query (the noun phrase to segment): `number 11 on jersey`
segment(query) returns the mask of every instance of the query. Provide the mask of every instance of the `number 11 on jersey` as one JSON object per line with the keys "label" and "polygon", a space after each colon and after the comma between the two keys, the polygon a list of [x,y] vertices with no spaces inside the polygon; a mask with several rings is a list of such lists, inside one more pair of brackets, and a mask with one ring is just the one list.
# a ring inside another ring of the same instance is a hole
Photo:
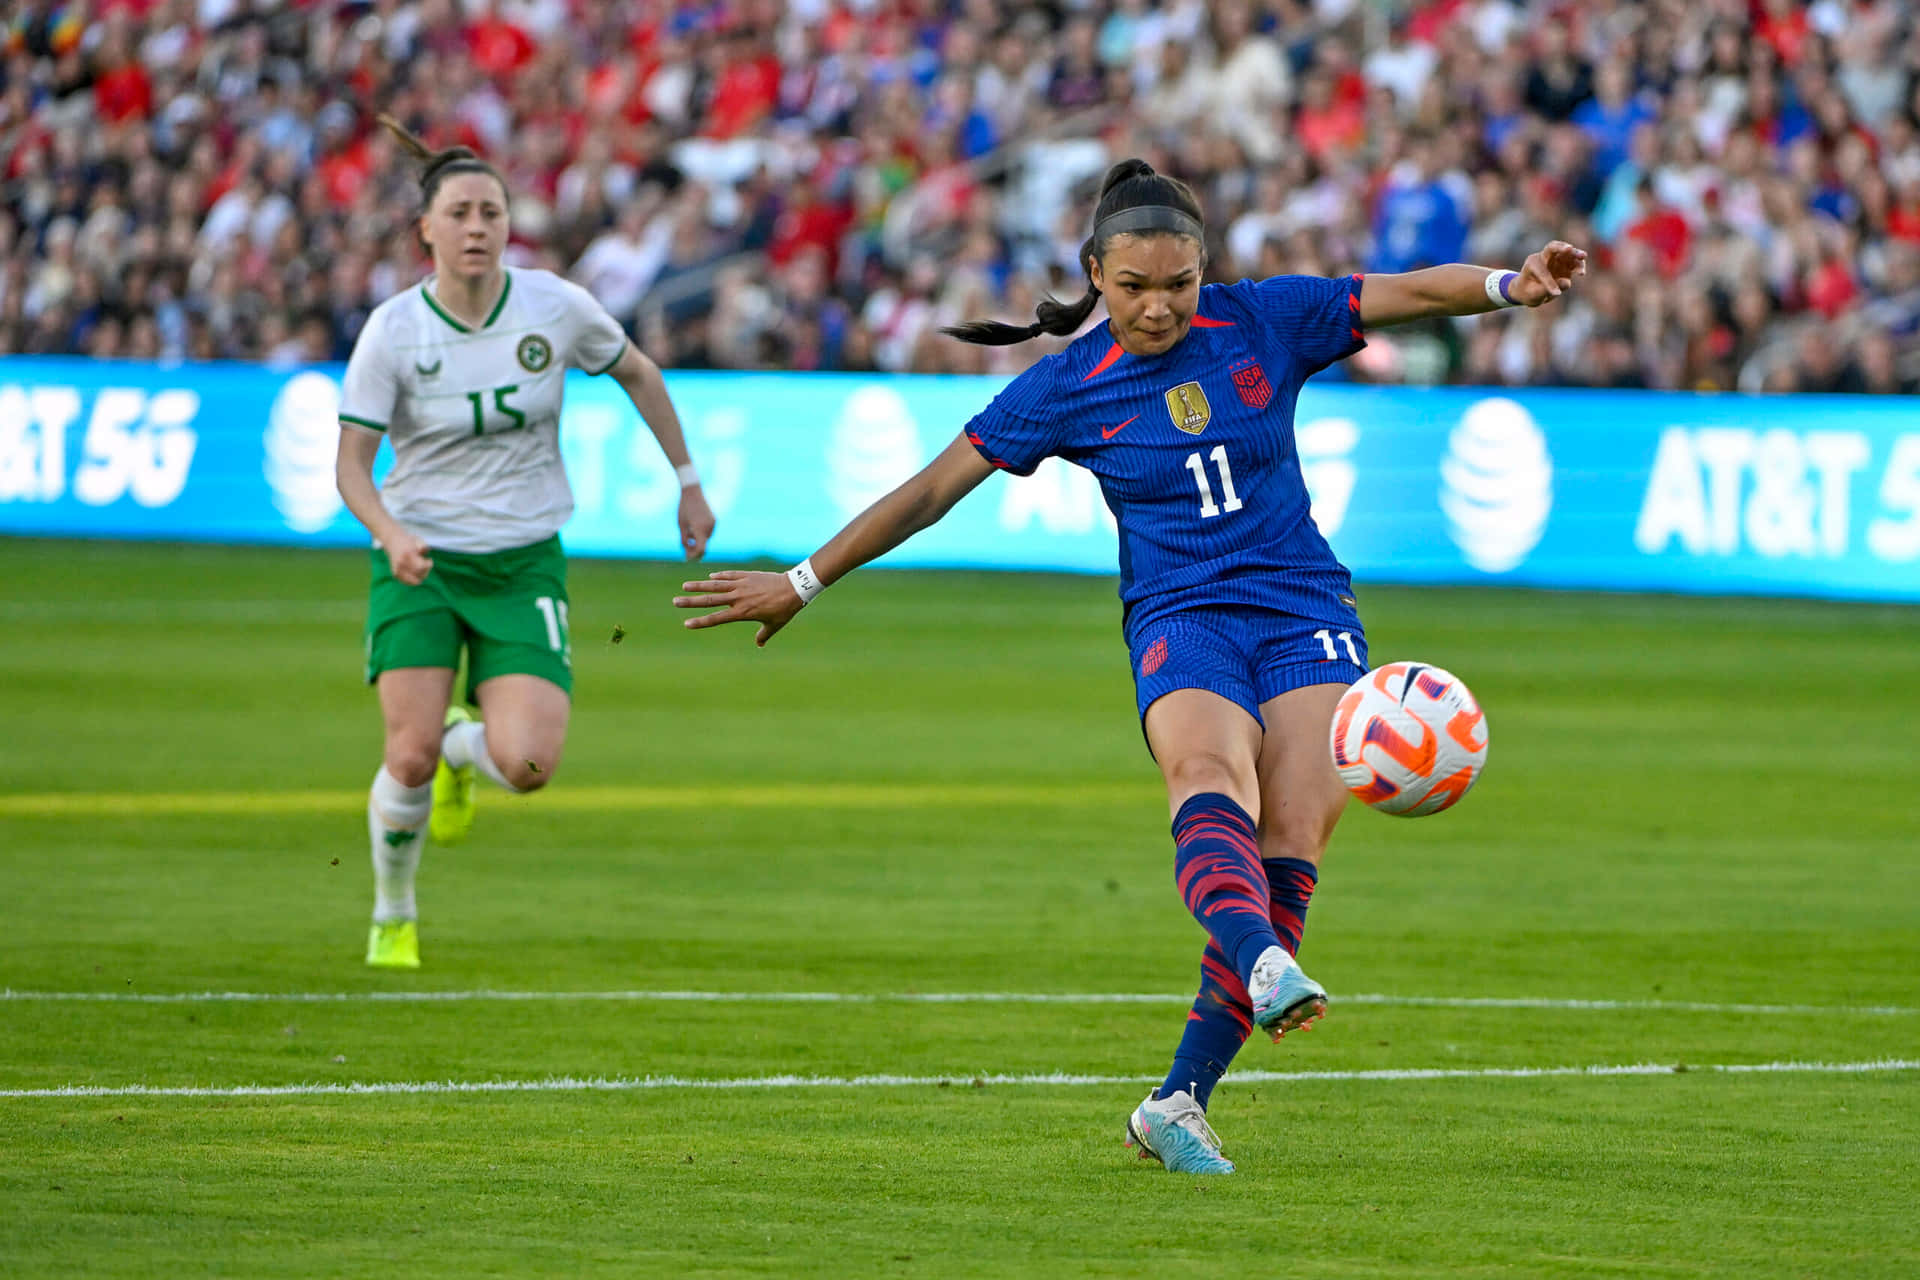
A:
{"label": "number 11 on jersey", "polygon": [[542,615],[551,649],[560,654],[570,667],[570,642],[568,634],[568,602],[541,595],[532,602]]}
{"label": "number 11 on jersey", "polygon": [[1333,641],[1337,638],[1344,645],[1348,658],[1356,665],[1364,665],[1359,656],[1351,633],[1346,631],[1335,634],[1324,628],[1314,632],[1314,638],[1320,641],[1324,648],[1326,661],[1339,658]]}
{"label": "number 11 on jersey", "polygon": [[1224,498],[1224,505],[1216,505],[1201,454],[1197,451],[1188,455],[1184,464],[1194,475],[1201,497],[1201,518],[1209,518],[1240,510],[1243,504],[1235,492],[1231,469],[1228,462],[1226,446],[1222,444],[1217,446],[1207,455],[1217,466]]}

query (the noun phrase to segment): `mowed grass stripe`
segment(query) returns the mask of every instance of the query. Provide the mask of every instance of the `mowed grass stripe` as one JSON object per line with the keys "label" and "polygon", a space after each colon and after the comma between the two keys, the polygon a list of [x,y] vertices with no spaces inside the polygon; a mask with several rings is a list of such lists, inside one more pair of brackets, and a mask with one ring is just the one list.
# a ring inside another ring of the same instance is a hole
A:
{"label": "mowed grass stripe", "polygon": [[[728,1090],[820,1088],[1112,1086],[1160,1082],[1162,1074],[1101,1075],[1053,1072],[1024,1074],[991,1074],[815,1076],[789,1075],[709,1078],[669,1076],[576,1078],[560,1077],[532,1080],[374,1082],[370,1083],[212,1086],[65,1086],[35,1089],[0,1089],[0,1097],[18,1099],[160,1097],[294,1097],[344,1095],[544,1093],[615,1092],[650,1090]],[[1225,1083],[1368,1082],[1654,1076],[1699,1072],[1729,1074],[1861,1074],[1920,1070],[1920,1059],[1891,1058],[1852,1062],[1674,1063],[1597,1064],[1584,1066],[1485,1068],[1411,1068],[1317,1071],[1248,1071],[1231,1073]]]}
{"label": "mowed grass stripe", "polygon": [[[484,989],[427,991],[294,992],[207,991],[193,992],[47,991],[0,989],[0,1002],[169,1004],[272,1003],[311,1004],[429,1004],[475,1002],[594,1002],[866,1004],[884,1003],[1101,1005],[1106,1004],[1187,1005],[1193,997],[1177,993],[900,992],[628,990],[558,991]],[[1920,1015],[1920,1007],[1888,1005],[1846,1006],[1647,1000],[1608,1000],[1542,997],[1452,997],[1364,993],[1334,996],[1336,1005],[1463,1009],[1501,1009],[1587,1012],[1678,1012],[1748,1015],[1843,1015],[1897,1017]]]}
{"label": "mowed grass stripe", "polygon": [[[849,783],[841,782],[666,786],[593,785],[557,788],[530,802],[559,812],[628,812],[702,808],[847,809],[881,810],[1001,805],[1100,808],[1123,802],[1159,803],[1159,787],[1144,781],[1133,783]],[[317,789],[268,791],[22,793],[0,796],[0,818],[40,818],[298,816],[346,813],[365,808],[367,794],[362,790]]]}

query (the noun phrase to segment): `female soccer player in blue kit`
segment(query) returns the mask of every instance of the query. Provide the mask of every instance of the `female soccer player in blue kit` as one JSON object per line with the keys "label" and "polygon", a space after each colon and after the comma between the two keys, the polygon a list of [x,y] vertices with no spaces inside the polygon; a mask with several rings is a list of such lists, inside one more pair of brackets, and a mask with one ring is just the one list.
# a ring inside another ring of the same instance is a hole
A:
{"label": "female soccer player in blue kit", "polygon": [[1165,780],[1173,822],[1176,881],[1190,910],[1209,933],[1199,990],[1167,1078],[1131,1115],[1127,1139],[1176,1172],[1231,1173],[1203,1113],[1213,1089],[1256,1024],[1276,1039],[1323,1016],[1328,996],[1294,960],[1322,854],[1349,797],[1328,756],[1327,729],[1341,691],[1367,671],[1366,644],[1347,572],[1313,523],[1294,441],[1293,407],[1305,378],[1361,348],[1367,328],[1549,302],[1585,272],[1585,252],[1555,240],[1513,272],[1452,264],[1395,275],[1277,278],[1203,287],[1203,218],[1187,186],[1132,158],[1108,170],[1082,257],[1090,285],[1078,303],[1043,302],[1032,326],[974,322],[947,332],[968,341],[998,345],[1075,332],[1103,299],[1110,320],[1014,379],[941,455],[786,574],[724,571],[685,585],[679,608],[719,608],[685,622],[692,628],[755,620],[762,646],[826,586],[934,523],[997,468],[1023,476],[1054,455],[1093,471],[1118,522],[1124,622],[1145,736]]}

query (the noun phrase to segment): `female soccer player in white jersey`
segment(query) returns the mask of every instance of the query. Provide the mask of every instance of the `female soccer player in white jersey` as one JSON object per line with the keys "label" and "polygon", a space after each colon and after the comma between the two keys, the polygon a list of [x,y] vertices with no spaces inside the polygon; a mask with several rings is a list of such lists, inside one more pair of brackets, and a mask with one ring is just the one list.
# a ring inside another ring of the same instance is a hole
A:
{"label": "female soccer player in white jersey", "polygon": [[[336,478],[346,504],[374,538],[365,677],[377,687],[385,728],[384,760],[372,785],[368,811],[376,897],[366,959],[369,966],[415,968],[419,963],[414,882],[426,830],[442,844],[460,840],[472,823],[475,772],[515,794],[546,786],[557,769],[569,718],[571,681],[565,560],[557,533],[573,510],[557,435],[565,374],[570,367],[612,376],[629,396],[680,476],[679,531],[687,559],[699,558],[715,526],[659,370],[588,292],[545,271],[508,268],[501,262],[509,231],[508,193],[499,174],[464,146],[434,153],[390,116],[381,121],[422,164],[419,234],[432,259],[433,275],[376,307],[356,342],[345,374]],[[467,659],[467,698],[481,709],[481,721],[450,701],[463,649]],[[380,488],[371,475],[382,439],[392,443],[396,463]]]}
{"label": "female soccer player in white jersey", "polygon": [[1324,1015],[1328,996],[1294,960],[1321,857],[1348,798],[1327,751],[1329,722],[1343,687],[1366,672],[1366,648],[1349,577],[1312,521],[1293,436],[1293,404],[1306,377],[1359,349],[1365,328],[1548,302],[1585,272],[1585,252],[1553,241],[1515,272],[1457,265],[1372,277],[1287,277],[1204,287],[1203,216],[1190,189],[1131,159],[1108,171],[1082,255],[1089,287],[1077,304],[1043,303],[1032,326],[975,323],[947,331],[968,341],[1003,344],[1076,331],[1104,299],[1109,321],[1015,378],[940,456],[786,574],[723,571],[687,585],[676,606],[718,610],[687,620],[691,628],[755,620],[762,645],[826,586],[932,524],[997,468],[1026,476],[1049,455],[1094,471],[1118,523],[1124,620],[1145,738],[1163,774],[1173,818],[1176,885],[1209,936],[1198,994],[1167,1078],[1129,1118],[1128,1140],[1177,1172],[1232,1172],[1203,1113],[1212,1090],[1256,1024],[1276,1039]]}

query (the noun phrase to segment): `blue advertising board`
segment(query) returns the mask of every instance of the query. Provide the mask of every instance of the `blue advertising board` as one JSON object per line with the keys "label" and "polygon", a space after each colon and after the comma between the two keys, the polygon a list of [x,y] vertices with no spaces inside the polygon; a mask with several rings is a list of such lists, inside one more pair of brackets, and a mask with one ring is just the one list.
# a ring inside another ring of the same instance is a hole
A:
{"label": "blue advertising board", "polygon": [[[1710,396],[1637,392],[1395,388],[1310,384],[1299,401],[1297,440],[1317,519],[1359,580],[1821,596],[1920,602],[1920,415],[1902,398]],[[0,533],[355,546],[367,540],[333,490],[339,366],[278,370],[231,363],[175,366],[15,356],[0,360]],[[801,557],[944,447],[1004,381],[990,378],[677,372],[668,379],[720,524],[708,562]],[[1030,478],[994,477],[885,564],[1114,572],[1114,523],[1090,474],[1053,459]],[[676,478],[617,384],[572,374],[560,432],[577,503],[563,539],[574,554],[676,559]]]}

